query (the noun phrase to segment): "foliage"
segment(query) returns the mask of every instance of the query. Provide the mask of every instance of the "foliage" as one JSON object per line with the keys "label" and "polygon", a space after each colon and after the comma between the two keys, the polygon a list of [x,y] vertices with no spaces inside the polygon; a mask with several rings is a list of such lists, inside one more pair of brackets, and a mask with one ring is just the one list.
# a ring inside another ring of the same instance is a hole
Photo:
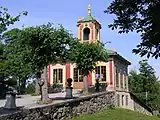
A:
{"label": "foliage", "polygon": [[75,118],[71,119],[74,120],[106,120],[107,117],[107,120],[160,120],[158,117],[152,116],[148,116],[140,113],[125,109],[108,109],[106,110],[105,111],[90,115],[85,115],[79,116]]}
{"label": "foliage", "polygon": [[[40,26],[24,28],[24,29],[20,31],[20,34],[17,34],[16,38],[18,42],[18,49],[21,51],[19,55],[20,55],[20,59],[21,58],[19,62],[29,68],[24,70],[30,69],[29,70],[30,73],[35,75],[37,79],[40,79],[41,76],[43,80],[44,78],[44,84],[42,87],[42,95],[43,95],[42,99],[45,101],[47,101],[48,97],[47,98],[48,93],[47,92],[48,90],[47,85],[48,85],[46,68],[49,64],[60,63],[60,64],[64,63],[68,60],[70,59],[70,54],[72,49],[76,44],[77,42],[68,31],[63,28],[62,26],[56,27],[51,23],[46,24],[48,25],[40,25]],[[44,88],[45,86],[45,90]]]}
{"label": "foliage", "polygon": [[8,13],[8,9],[1,6],[0,7],[0,36],[1,34],[2,33],[7,30],[7,27],[12,24],[13,24],[18,21],[20,20],[20,16],[23,15],[27,15],[27,12],[25,11],[14,17]]}
{"label": "foliage", "polygon": [[[4,33],[6,31],[8,26],[15,23],[15,22],[19,21],[21,15],[27,15],[27,12],[25,11],[16,16],[13,16],[8,13],[8,9],[1,6],[0,7],[0,86],[1,86],[0,88],[3,89],[0,93],[0,96],[3,97],[4,97],[7,90],[7,83],[4,83],[4,79],[5,80],[10,76],[7,69],[8,69],[9,66],[7,60],[6,61],[6,56],[4,54],[5,44],[3,43],[1,37],[3,32]],[[8,83],[10,83],[9,80]]]}
{"label": "foliage", "polygon": [[79,70],[81,70],[83,75],[88,75],[89,73],[90,72],[94,70],[96,65],[98,61],[102,61],[107,62],[108,58],[108,55],[105,49],[100,44],[90,43],[91,44],[85,43],[80,43],[74,48],[72,56],[74,58],[72,58],[75,63],[76,61],[76,65]]}
{"label": "foliage", "polygon": [[155,72],[153,68],[148,64],[147,60],[143,60],[139,62],[140,66],[139,71],[140,72],[139,74],[135,71],[131,71],[129,77],[129,90],[134,93],[135,93],[136,96],[145,103],[151,107],[153,108],[151,109],[159,109],[160,107],[160,98],[158,97],[160,92],[160,85],[158,81],[158,79],[155,75]]}
{"label": "foliage", "polygon": [[25,90],[26,94],[31,94],[35,92],[35,86],[36,82],[34,81],[30,83],[29,83],[26,88]]}
{"label": "foliage", "polygon": [[28,52],[27,48],[25,47],[21,47],[20,43],[21,41],[21,33],[22,31],[18,29],[14,28],[16,29],[13,29],[3,34],[3,39],[5,43],[5,50],[4,54],[6,57],[6,61],[8,65],[7,69],[6,70],[7,74],[8,72],[10,76],[15,76],[18,81],[19,85],[18,89],[21,94],[22,94],[26,91],[24,90],[27,82],[27,79],[32,76],[31,71],[30,64],[23,64],[23,57],[22,55],[27,52]]}
{"label": "foliage", "polygon": [[61,26],[56,28],[50,23],[46,24],[48,25],[43,25],[39,26],[26,28],[22,31],[21,38],[21,44],[20,42],[21,47],[26,47],[28,51],[28,52],[22,54],[23,58],[24,64],[30,64],[31,66],[32,73],[36,74],[34,75],[39,75],[39,71],[40,72],[45,68],[43,67],[48,66],[48,64],[60,62],[61,63],[66,62],[67,59],[68,61],[68,52],[69,54],[71,44],[74,39],[71,34]]}
{"label": "foliage", "polygon": [[120,29],[119,32],[120,33],[126,33],[136,31],[136,32],[141,34],[141,37],[142,41],[139,45],[138,44],[136,49],[133,49],[133,52],[142,56],[147,55],[148,59],[151,55],[156,58],[160,57],[160,46],[159,42],[160,34],[160,28],[159,30],[160,25],[159,20],[160,22],[160,13],[159,15],[160,7],[160,1],[158,0],[114,0],[110,5],[105,12],[116,15],[115,20],[114,18],[113,24],[110,24],[109,26],[112,30],[116,29]]}
{"label": "foliage", "polygon": [[90,44],[86,43],[79,43],[81,42],[77,43],[73,50],[72,49],[71,56],[72,54],[71,60],[75,62],[77,67],[80,71],[82,71],[84,86],[83,92],[88,92],[88,81],[87,77],[90,71],[91,73],[95,68],[96,65],[98,61],[102,61],[106,62],[108,59],[108,55],[106,51],[102,45],[101,44],[89,43]]}

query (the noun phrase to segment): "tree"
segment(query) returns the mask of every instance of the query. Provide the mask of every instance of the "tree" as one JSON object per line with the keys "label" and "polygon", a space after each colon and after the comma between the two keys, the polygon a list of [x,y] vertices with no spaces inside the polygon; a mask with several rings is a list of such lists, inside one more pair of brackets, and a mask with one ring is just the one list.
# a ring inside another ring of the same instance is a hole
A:
{"label": "tree", "polygon": [[21,47],[20,44],[21,38],[18,37],[21,35],[21,30],[17,29],[13,29],[9,31],[5,33],[4,33],[2,37],[5,43],[5,47],[4,54],[6,58],[6,63],[7,61],[8,65],[7,69],[6,69],[10,76],[15,76],[13,77],[17,78],[18,82],[18,93],[23,94],[25,93],[25,90],[27,79],[31,77],[32,73],[31,74],[30,64],[23,64],[22,61],[23,61],[22,54],[28,51],[27,50],[25,47]]}
{"label": "tree", "polygon": [[[6,69],[8,66],[7,62],[6,61],[6,57],[4,55],[4,49],[5,47],[4,42],[3,44],[1,37],[3,32],[4,33],[6,31],[8,26],[15,23],[17,21],[19,21],[20,16],[23,15],[27,15],[27,12],[23,12],[18,15],[14,17],[8,13],[8,9],[6,8],[2,8],[4,7],[0,6],[0,84],[2,89],[4,90],[7,88],[5,87],[7,83],[3,80],[7,80],[8,74],[6,70]],[[7,91],[2,91],[2,93],[4,93],[5,96],[5,92]]]}
{"label": "tree", "polygon": [[77,69],[78,69],[82,72],[84,85],[84,92],[88,92],[88,77],[87,77],[91,71],[92,72],[95,68],[96,64],[98,61],[102,61],[107,62],[108,58],[107,52],[106,51],[103,47],[102,45],[93,43],[87,44],[89,43],[79,43],[74,49],[72,54],[73,60],[76,64],[77,65]]}
{"label": "tree", "polygon": [[19,21],[21,15],[27,15],[27,12],[25,11],[14,17],[8,13],[8,9],[7,8],[3,8],[0,4],[0,35],[4,32],[6,31],[8,26],[15,23],[15,22]]}
{"label": "tree", "polygon": [[160,85],[158,81],[158,78],[156,77],[154,69],[149,65],[147,60],[143,60],[139,62],[140,67],[139,70],[140,73],[139,74],[135,71],[131,71],[129,77],[129,90],[134,93],[135,93],[136,96],[145,103],[149,106],[153,108],[151,109],[156,109],[158,108],[157,105],[159,106],[160,105],[160,101],[158,100],[160,100],[158,96],[159,96],[160,89]]}
{"label": "tree", "polygon": [[21,41],[19,45],[20,45],[20,47],[28,49],[25,52],[21,54],[23,59],[22,63],[25,64],[30,64],[31,68],[31,73],[33,73],[39,81],[41,77],[42,78],[44,82],[44,84],[42,88],[42,100],[43,102],[47,102],[49,100],[48,95],[48,88],[47,67],[49,64],[60,63],[64,63],[69,59],[71,50],[74,45],[75,40],[70,33],[61,26],[59,27],[54,27],[53,24],[49,23],[46,25],[41,25],[39,26],[26,28],[21,31],[21,36],[20,34],[19,38]]}
{"label": "tree", "polygon": [[160,57],[160,39],[159,41],[160,35],[160,22],[159,24],[160,18],[160,13],[159,15],[160,7],[160,1],[158,0],[114,0],[110,5],[105,12],[109,14],[113,14],[117,16],[116,17],[113,22],[114,23],[109,25],[109,26],[112,30],[117,29],[119,29],[119,33],[126,33],[136,31],[136,32],[141,34],[141,37],[142,41],[139,45],[138,44],[136,49],[133,49],[133,53],[138,54],[142,56],[147,55],[148,59],[151,55],[156,58]]}

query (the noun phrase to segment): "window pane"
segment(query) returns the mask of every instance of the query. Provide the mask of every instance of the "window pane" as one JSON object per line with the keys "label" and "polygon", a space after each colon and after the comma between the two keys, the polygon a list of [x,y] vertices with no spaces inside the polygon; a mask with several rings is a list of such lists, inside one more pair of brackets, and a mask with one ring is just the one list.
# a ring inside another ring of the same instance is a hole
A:
{"label": "window pane", "polygon": [[119,87],[119,72],[117,68],[116,69],[116,87]]}
{"label": "window pane", "polygon": [[96,74],[100,74],[100,66],[97,66],[95,70],[96,72]]}
{"label": "window pane", "polygon": [[101,66],[101,73],[103,76],[103,77],[102,81],[106,81],[106,66]]}
{"label": "window pane", "polygon": [[96,72],[95,77],[96,78],[98,77],[96,75],[99,74],[100,74],[100,66],[96,66],[95,71]]}
{"label": "window pane", "polygon": [[79,82],[83,82],[83,78],[82,71],[80,70],[78,70],[79,74],[78,73],[79,81]]}
{"label": "window pane", "polygon": [[59,83],[63,83],[63,73],[62,69],[59,69]]}
{"label": "window pane", "polygon": [[57,83],[57,69],[54,69],[53,72],[53,83]]}
{"label": "window pane", "polygon": [[126,79],[126,75],[125,73],[124,78],[125,89],[127,89],[127,83]]}
{"label": "window pane", "polygon": [[79,75],[79,82],[83,82],[83,75]]}
{"label": "window pane", "polygon": [[123,81],[124,83],[123,79],[123,75],[122,70],[120,76],[121,80],[120,78],[121,86],[122,89],[123,87]]}
{"label": "window pane", "polygon": [[74,82],[78,82],[78,69],[76,68],[74,68],[74,74],[73,72],[74,76],[73,74],[74,78]]}

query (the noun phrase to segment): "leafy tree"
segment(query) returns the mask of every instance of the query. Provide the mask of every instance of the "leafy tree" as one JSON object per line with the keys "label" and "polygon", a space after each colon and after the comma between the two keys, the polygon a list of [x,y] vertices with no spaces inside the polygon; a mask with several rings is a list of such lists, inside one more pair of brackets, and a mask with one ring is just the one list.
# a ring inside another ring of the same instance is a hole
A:
{"label": "leafy tree", "polygon": [[117,16],[115,18],[112,25],[111,23],[109,26],[112,30],[117,29],[119,29],[119,33],[126,33],[136,31],[136,32],[141,34],[141,37],[142,41],[139,45],[138,44],[136,49],[133,49],[133,53],[138,54],[142,56],[147,55],[148,59],[149,58],[151,54],[153,58],[154,56],[157,60],[158,57],[160,57],[160,39],[159,41],[160,35],[160,13],[159,15],[160,7],[160,1],[158,0],[114,0],[110,5],[105,12],[109,14],[113,14]]}
{"label": "leafy tree", "polygon": [[25,11],[14,17],[8,13],[8,9],[3,7],[0,5],[0,35],[4,32],[6,31],[8,26],[15,23],[16,22],[20,20],[20,16],[23,15],[27,15],[27,12]]}
{"label": "leafy tree", "polygon": [[8,9],[7,8],[3,8],[0,4],[0,83],[1,87],[0,88],[4,90],[5,91],[1,91],[0,95],[2,92],[5,96],[6,88],[6,84],[8,83],[4,83],[4,80],[7,80],[8,74],[7,70],[5,69],[8,67],[8,63],[6,61],[6,57],[4,55],[4,49],[5,47],[4,42],[3,44],[1,37],[3,32],[4,33],[6,31],[8,26],[15,23],[17,21],[19,21],[21,15],[27,15],[27,12],[23,12],[16,16],[15,17],[11,15],[8,13]]}
{"label": "leafy tree", "polygon": [[87,44],[89,43],[80,43],[74,48],[72,56],[73,57],[73,61],[76,63],[77,67],[80,71],[82,71],[84,86],[84,92],[88,92],[88,80],[87,75],[88,77],[89,73],[93,71],[95,67],[97,62],[100,61],[104,61],[105,63],[108,59],[108,56],[106,51],[103,47],[102,45],[93,43]]}
{"label": "leafy tree", "polygon": [[129,77],[129,88],[131,92],[135,93],[136,96],[145,103],[151,107],[153,108],[151,109],[158,109],[159,106],[160,108],[160,100],[159,102],[160,98],[158,97],[159,95],[160,89],[160,85],[158,81],[158,78],[156,77],[154,69],[149,65],[147,60],[143,60],[139,62],[140,66],[139,71],[140,72],[139,74],[135,71],[131,71]]}
{"label": "leafy tree", "polygon": [[21,47],[20,45],[20,41],[21,41],[19,37],[21,34],[21,30],[17,29],[13,29],[3,34],[3,39],[5,43],[5,51],[4,53],[6,57],[6,62],[7,60],[8,65],[7,69],[6,69],[10,76],[14,76],[18,81],[18,90],[20,94],[24,94],[25,93],[25,89],[26,83],[28,78],[31,77],[32,74],[31,73],[30,64],[24,64],[22,63],[23,59],[22,54],[28,51],[27,50],[25,47]]}
{"label": "leafy tree", "polygon": [[31,73],[35,74],[36,77],[39,81],[41,77],[42,78],[44,82],[44,84],[42,88],[42,100],[43,102],[47,102],[49,100],[48,95],[48,88],[47,67],[49,64],[58,63],[64,63],[70,58],[70,54],[72,47],[76,42],[75,40],[70,33],[61,26],[59,27],[54,27],[53,24],[49,23],[46,25],[41,25],[39,26],[26,28],[21,31],[21,36],[20,34],[19,38],[21,41],[19,45],[21,46],[19,47],[25,48],[28,50],[26,51],[21,54],[23,59],[22,63],[25,64],[30,64],[31,68]]}

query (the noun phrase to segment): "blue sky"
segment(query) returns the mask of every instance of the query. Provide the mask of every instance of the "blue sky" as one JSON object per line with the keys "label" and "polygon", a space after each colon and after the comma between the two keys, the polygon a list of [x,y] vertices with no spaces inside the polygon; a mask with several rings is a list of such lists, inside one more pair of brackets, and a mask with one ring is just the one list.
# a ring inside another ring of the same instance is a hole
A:
{"label": "blue sky", "polygon": [[[121,35],[116,32],[118,31],[113,31],[107,27],[112,21],[114,16],[112,15],[108,15],[103,12],[111,2],[113,0],[96,1],[98,0],[1,0],[1,5],[9,9],[9,13],[13,14],[11,15],[16,15],[20,12],[24,11],[24,10],[28,11],[28,15],[21,18],[19,22],[12,26],[9,27],[11,28],[16,27],[21,28],[23,24],[25,27],[38,25],[45,24],[48,22],[52,22],[56,24],[62,24],[66,29],[71,30],[75,37],[76,35],[77,37],[77,22],[79,18],[88,16],[87,15],[87,8],[88,4],[91,4],[92,11],[92,15],[96,17],[97,20],[101,22],[102,26],[101,35],[101,40],[104,42],[109,41],[113,42],[107,45],[106,44],[106,48],[115,50],[121,54],[124,57],[130,61],[131,61],[132,65],[131,64],[130,69],[138,69],[138,61],[142,59],[137,55],[132,54],[132,49],[136,47],[137,44],[141,41],[139,35],[135,33],[123,34]],[[156,60],[152,58],[150,59],[149,60],[149,64],[153,66],[153,67],[156,71],[157,76],[160,76],[160,67],[159,60]]]}

